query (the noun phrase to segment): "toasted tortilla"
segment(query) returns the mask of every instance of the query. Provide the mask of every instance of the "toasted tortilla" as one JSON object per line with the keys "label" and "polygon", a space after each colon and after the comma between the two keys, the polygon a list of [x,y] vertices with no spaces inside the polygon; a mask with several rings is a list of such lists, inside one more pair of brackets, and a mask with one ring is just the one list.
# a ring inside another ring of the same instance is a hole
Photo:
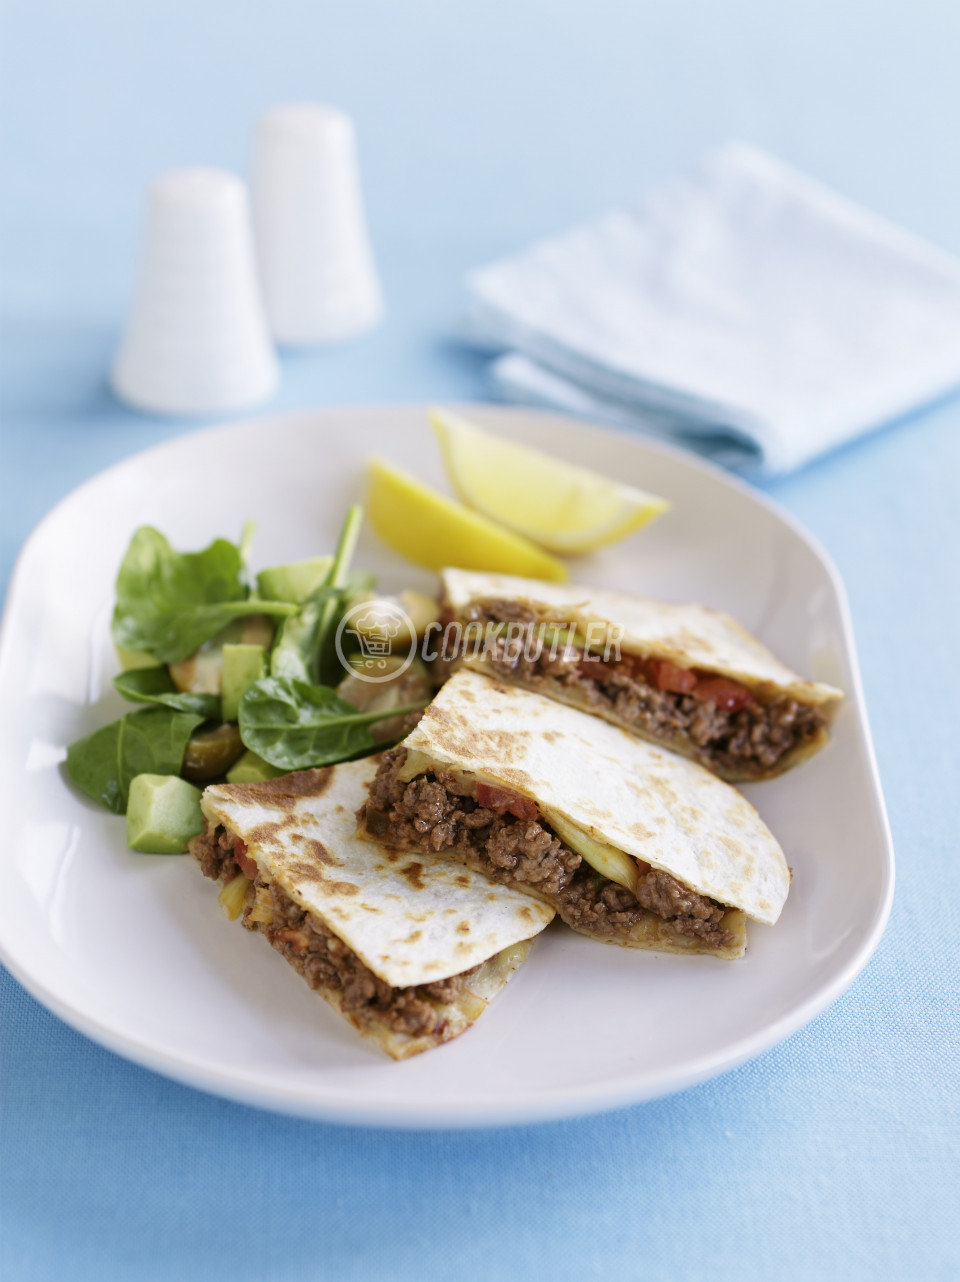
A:
{"label": "toasted tortilla", "polygon": [[[778,919],[790,887],[790,873],[780,847],[755,810],[738,791],[698,765],[546,697],[461,669],[444,686],[404,743],[409,762],[404,777],[436,769],[502,786],[533,800],[547,822],[555,814],[597,842],[662,870],[690,889],[758,921],[772,925]],[[615,942],[658,948],[664,947],[663,920],[655,917],[636,939],[618,938]],[[719,955],[732,956],[743,952],[743,925],[733,920],[723,922],[737,940]],[[692,939],[674,940],[670,951],[715,951]]]}
{"label": "toasted tortilla", "polygon": [[[538,621],[593,627],[595,637],[618,636],[620,649],[627,654],[667,661],[680,667],[695,669],[736,681],[765,703],[784,695],[822,712],[825,724],[815,736],[786,752],[772,768],[717,769],[721,776],[732,781],[773,777],[822,749],[829,737],[828,725],[843,697],[842,691],[825,683],[808,681],[784,665],[730,615],[700,605],[665,602],[577,585],[548,583],[511,576],[444,569],[442,579],[445,604],[455,617],[462,617],[472,604],[502,600],[527,607],[538,616]],[[547,680],[529,687],[618,724],[644,738],[643,729],[627,724],[603,706],[586,701],[582,688]],[[686,737],[679,734],[653,739],[691,758],[697,754]],[[482,653],[464,660],[479,671],[491,671]],[[522,684],[523,679],[492,674]]]}
{"label": "toasted tortilla", "polygon": [[[483,876],[433,856],[401,854],[357,838],[355,814],[376,771],[376,758],[300,772],[261,783],[208,786],[201,804],[208,823],[245,842],[247,856],[256,861],[262,880],[268,880],[343,942],[373,974],[394,989],[408,989],[442,980],[479,966],[466,980],[455,1003],[440,1006],[441,1027],[430,1033],[413,1037],[390,1028],[374,1007],[346,1011],[339,989],[314,985],[324,998],[362,1033],[395,1059],[405,1058],[455,1037],[471,1025],[524,959],[533,939],[554,916],[552,909],[511,888],[493,884]],[[247,921],[255,900],[252,884],[244,906]]]}

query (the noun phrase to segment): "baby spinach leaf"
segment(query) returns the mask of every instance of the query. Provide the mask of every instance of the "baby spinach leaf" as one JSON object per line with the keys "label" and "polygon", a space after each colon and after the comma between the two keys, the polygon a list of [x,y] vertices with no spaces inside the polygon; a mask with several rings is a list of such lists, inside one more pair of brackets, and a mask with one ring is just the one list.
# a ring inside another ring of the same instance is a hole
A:
{"label": "baby spinach leaf", "polygon": [[130,782],[137,774],[148,773],[179,775],[182,766],[187,744],[193,732],[206,718],[196,714],[163,707],[154,707],[127,714],[121,720],[118,753],[121,790],[125,809]]}
{"label": "baby spinach leaf", "polygon": [[256,523],[249,519],[243,524],[238,550],[240,562],[240,571],[243,583],[249,586],[252,580],[250,569],[252,546],[256,528]]}
{"label": "baby spinach leaf", "polygon": [[67,751],[66,766],[69,777],[77,788],[115,813],[121,814],[125,813],[126,802],[121,789],[118,751],[121,721],[117,720],[71,745]]}
{"label": "baby spinach leaf", "polygon": [[327,679],[332,682],[341,679],[336,660],[334,642],[336,629],[348,599],[353,594],[373,585],[373,577],[365,572],[350,572],[349,567],[362,522],[362,509],[354,504],[348,511],[329,570],[322,583],[300,607],[296,615],[284,621],[270,657],[270,675],[310,683]]}
{"label": "baby spinach leaf", "polygon": [[270,656],[270,675],[310,682],[318,647],[322,620],[326,603],[330,598],[340,596],[340,589],[321,586],[299,607],[297,614],[284,620]]}
{"label": "baby spinach leaf", "polygon": [[[371,750],[376,746],[367,726],[386,717],[384,711],[362,712],[338,696],[333,689],[287,678],[268,677],[252,685],[241,700],[239,711],[240,734],[244,745],[273,765],[285,770],[296,770],[338,762]],[[391,709],[389,716],[399,716],[424,706],[419,703]]]}
{"label": "baby spinach leaf", "polygon": [[376,586],[376,576],[369,571],[357,570],[351,570],[346,577],[345,592],[347,605],[368,592]]}
{"label": "baby spinach leaf", "polygon": [[67,753],[67,771],[74,785],[118,815],[125,813],[130,782],[139,773],[179,774],[188,740],[193,732],[205,719],[202,715],[161,706],[130,712],[118,720],[71,745]]}
{"label": "baby spinach leaf", "polygon": [[232,619],[254,613],[284,616],[295,613],[296,607],[287,603],[262,601],[249,597],[245,579],[244,555],[235,544],[220,538],[198,553],[177,553],[158,530],[145,525],[135,532],[118,572],[112,630],[115,644],[128,649],[150,653],[163,663],[176,662],[188,656]]}
{"label": "baby spinach leaf", "polygon": [[182,711],[194,713],[208,719],[221,719],[221,699],[219,695],[207,693],[191,693],[178,691],[167,667],[160,665],[155,667],[126,670],[114,677],[114,686],[121,695],[129,701],[163,705]]}
{"label": "baby spinach leaf", "polygon": [[344,595],[350,586],[350,563],[358,540],[363,518],[363,508],[353,504],[348,510],[340,534],[333,561],[325,583],[327,587],[337,589],[337,595],[324,601],[317,627],[315,649],[311,665],[311,676],[315,681],[324,682],[338,680],[340,675],[334,644],[335,632],[344,609]]}

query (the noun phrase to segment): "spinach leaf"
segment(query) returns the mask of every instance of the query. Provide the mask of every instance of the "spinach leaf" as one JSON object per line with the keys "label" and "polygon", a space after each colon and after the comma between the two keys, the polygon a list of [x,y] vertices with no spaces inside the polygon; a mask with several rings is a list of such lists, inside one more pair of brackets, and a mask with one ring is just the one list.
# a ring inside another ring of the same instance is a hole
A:
{"label": "spinach leaf", "polygon": [[257,682],[248,689],[240,703],[239,720],[241,738],[245,746],[273,765],[288,771],[330,764],[350,758],[371,750],[376,746],[367,727],[371,724],[418,709],[423,703],[410,704],[388,711],[361,712],[337,695],[333,689],[288,678],[268,677]]}
{"label": "spinach leaf", "polygon": [[337,595],[326,600],[323,604],[316,631],[315,650],[311,665],[311,675],[316,682],[331,682],[340,679],[339,665],[335,653],[334,639],[338,622],[343,612],[344,596],[350,585],[350,563],[358,540],[363,518],[363,509],[358,505],[352,505],[348,510],[340,535],[332,564],[324,586],[338,590]]}
{"label": "spinach leaf", "polygon": [[193,732],[206,718],[193,713],[158,706],[127,714],[121,720],[118,753],[121,789],[125,808],[130,783],[135,776],[142,773],[180,774],[187,745]]}
{"label": "spinach leaf", "polygon": [[177,553],[159,531],[146,525],[135,532],[124,558],[116,580],[116,603],[112,624],[114,643],[128,649],[150,653],[162,663],[176,662],[188,656],[232,619],[254,613],[284,616],[295,613],[296,607],[287,603],[261,601],[249,596],[245,581],[244,554],[238,546],[223,539],[215,540],[209,547],[197,553]]}
{"label": "spinach leaf", "polygon": [[114,677],[114,686],[121,695],[129,701],[163,705],[182,711],[194,713],[208,719],[221,719],[221,699],[219,695],[207,693],[191,693],[178,691],[167,667],[160,666],[127,670]]}
{"label": "spinach leaf", "polygon": [[67,771],[74,785],[118,815],[125,813],[130,782],[139,773],[179,774],[188,740],[193,732],[205,719],[202,715],[161,706],[143,709],[131,713],[71,745],[67,753]]}
{"label": "spinach leaf", "polygon": [[67,751],[66,764],[68,775],[76,787],[117,814],[124,814],[126,807],[126,800],[122,794],[119,765],[119,741],[121,721],[117,720],[71,745]]}
{"label": "spinach leaf", "polygon": [[248,519],[243,525],[238,549],[240,564],[240,572],[243,583],[249,587],[252,581],[250,566],[253,540],[256,528],[256,523]]}
{"label": "spinach leaf", "polygon": [[320,586],[299,608],[297,614],[284,620],[270,655],[270,671],[272,676],[289,678],[310,682],[318,649],[321,626],[326,601],[341,594],[338,588]]}
{"label": "spinach leaf", "polygon": [[351,570],[346,577],[345,591],[348,604],[364,595],[376,586],[376,576],[369,571],[357,570]]}
{"label": "spinach leaf", "polygon": [[271,676],[297,680],[309,683],[327,679],[331,684],[342,677],[336,659],[334,644],[336,629],[349,596],[373,585],[373,577],[365,572],[350,572],[349,567],[362,522],[362,509],[354,504],[348,511],[329,570],[322,583],[299,608],[296,615],[284,621],[270,657]]}

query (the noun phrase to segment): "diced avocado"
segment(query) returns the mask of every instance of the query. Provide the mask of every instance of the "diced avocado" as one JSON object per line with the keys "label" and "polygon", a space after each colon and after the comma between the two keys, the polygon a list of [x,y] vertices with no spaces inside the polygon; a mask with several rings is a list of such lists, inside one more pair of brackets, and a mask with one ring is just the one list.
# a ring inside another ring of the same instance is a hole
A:
{"label": "diced avocado", "polygon": [[257,644],[225,644],[223,648],[221,684],[222,696],[222,716],[225,721],[234,722],[238,719],[239,703],[247,689],[266,674],[266,652],[264,646]]}
{"label": "diced avocado", "polygon": [[172,775],[140,774],[131,780],[126,817],[126,833],[129,846],[140,853],[177,854],[186,851],[188,841],[202,831],[201,791],[178,776]]}
{"label": "diced avocado", "polygon": [[115,646],[117,657],[123,671],[158,666],[155,657],[145,652],[133,651],[120,646]]}
{"label": "diced avocado", "polygon": [[260,782],[280,776],[286,772],[273,766],[252,751],[246,751],[226,774],[227,783],[249,783]]}
{"label": "diced avocado", "polygon": [[261,599],[300,604],[321,585],[332,564],[332,556],[319,556],[265,569],[257,575],[257,593]]}
{"label": "diced avocado", "polygon": [[223,650],[226,645],[261,645],[267,651],[272,644],[275,630],[272,622],[266,615],[256,614],[234,620],[204,644],[193,654],[178,663],[169,665],[170,674],[177,689],[182,692],[220,694],[221,688]]}

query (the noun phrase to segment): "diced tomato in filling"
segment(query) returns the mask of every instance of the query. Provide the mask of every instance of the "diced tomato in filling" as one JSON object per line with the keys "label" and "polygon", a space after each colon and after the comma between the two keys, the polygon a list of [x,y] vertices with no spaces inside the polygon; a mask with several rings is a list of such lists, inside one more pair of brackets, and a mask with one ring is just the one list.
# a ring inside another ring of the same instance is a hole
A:
{"label": "diced tomato in filling", "polygon": [[624,656],[638,674],[662,691],[692,696],[700,700],[713,702],[718,707],[730,712],[738,711],[754,701],[755,696],[745,687],[731,679],[697,669],[684,668],[665,660],[654,658],[643,659],[638,656]]}
{"label": "diced tomato in filling", "polygon": [[684,694],[693,692],[698,682],[697,674],[691,670],[677,666],[667,660],[651,659],[646,662],[647,671],[652,682],[659,690]]}
{"label": "diced tomato in filling", "polygon": [[[626,653],[618,663],[604,663],[604,669],[611,670],[627,667],[640,679],[647,681],[661,691],[692,696],[705,702],[713,702],[717,707],[729,712],[737,712],[756,700],[753,693],[736,681],[698,669],[685,668],[663,659],[643,657]],[[584,658],[579,663],[580,671],[589,678],[598,678],[597,663]]]}
{"label": "diced tomato in filling", "polygon": [[237,837],[235,841],[233,851],[234,857],[243,874],[251,881],[256,880],[258,873],[258,867],[255,861],[248,856],[246,843]]}
{"label": "diced tomato in filling", "polygon": [[478,782],[477,787],[477,802],[482,808],[494,810],[501,814],[507,812],[522,820],[535,820],[538,815],[538,807],[534,801],[511,790]]}
{"label": "diced tomato in filling", "polygon": [[718,707],[731,712],[740,710],[752,702],[754,697],[750,691],[738,683],[727,678],[714,676],[708,676],[698,679],[694,691],[695,697],[702,700],[712,702]]}

